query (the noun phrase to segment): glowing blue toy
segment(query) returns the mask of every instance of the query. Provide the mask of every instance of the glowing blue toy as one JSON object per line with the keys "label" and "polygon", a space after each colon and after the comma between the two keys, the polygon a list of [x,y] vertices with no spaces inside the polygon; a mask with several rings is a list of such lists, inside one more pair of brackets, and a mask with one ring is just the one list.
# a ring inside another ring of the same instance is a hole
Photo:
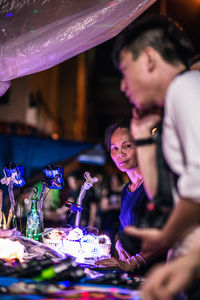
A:
{"label": "glowing blue toy", "polygon": [[23,166],[13,163],[9,163],[9,164],[5,166],[3,170],[5,176],[2,180],[1,178],[1,183],[4,184],[9,185],[12,180],[14,186],[20,187],[24,186],[25,182],[25,181],[22,176],[23,176]]}
{"label": "glowing blue toy", "polygon": [[47,187],[51,189],[62,189],[64,185],[63,175],[64,173],[63,168],[53,165],[49,165],[47,168],[43,169],[43,172],[45,176],[45,182]]}

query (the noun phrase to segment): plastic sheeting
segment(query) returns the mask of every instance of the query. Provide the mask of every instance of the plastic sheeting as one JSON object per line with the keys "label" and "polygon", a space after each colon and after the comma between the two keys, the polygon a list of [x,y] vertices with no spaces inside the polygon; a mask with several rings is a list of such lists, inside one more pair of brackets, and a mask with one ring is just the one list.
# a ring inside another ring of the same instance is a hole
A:
{"label": "plastic sheeting", "polygon": [[8,88],[12,79],[44,70],[56,65],[76,55],[109,39],[116,35],[139,15],[157,0],[0,0],[0,95],[2,95]]}

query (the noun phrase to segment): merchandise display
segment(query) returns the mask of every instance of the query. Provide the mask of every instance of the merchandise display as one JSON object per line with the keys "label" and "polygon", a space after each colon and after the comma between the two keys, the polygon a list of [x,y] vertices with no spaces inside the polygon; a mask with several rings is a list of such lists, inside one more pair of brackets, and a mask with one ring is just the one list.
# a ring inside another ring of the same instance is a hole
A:
{"label": "merchandise display", "polygon": [[[61,169],[58,175],[56,166],[48,166],[43,185],[43,189],[39,192],[35,186],[31,198],[31,209],[27,215],[26,226],[26,236],[16,229],[15,214],[17,202],[14,198],[14,192],[10,190],[13,206],[11,211],[12,215],[13,223],[8,223],[14,227],[13,229],[0,229],[0,294],[23,295],[23,299],[27,299],[31,295],[38,295],[42,296],[49,295],[56,298],[63,297],[91,295],[92,299],[103,295],[108,299],[114,299],[117,293],[117,300],[126,295],[126,299],[140,299],[136,290],[142,280],[142,277],[131,276],[119,270],[113,270],[94,264],[99,260],[110,258],[111,241],[108,235],[89,232],[87,228],[81,228],[78,226],[83,208],[82,201],[88,191],[98,180],[95,176],[93,179],[87,171],[84,175],[85,181],[82,186],[77,200],[78,204],[78,209],[74,209],[73,203],[69,203],[68,207],[71,213],[76,215],[76,226],[66,227],[48,228],[42,229],[41,222],[43,204],[39,203],[44,201],[46,196],[45,193],[47,184],[49,189],[61,189],[63,171]],[[11,181],[9,179],[8,188]],[[60,184],[56,184],[59,180]]]}
{"label": "merchandise display", "polygon": [[43,235],[43,242],[47,245],[60,252],[70,255],[74,257],[76,262],[81,263],[89,264],[93,265],[96,261],[101,259],[110,258],[110,254],[111,242],[110,238],[106,235],[99,235],[91,234],[77,227],[73,228],[68,228],[52,229],[51,231],[47,230],[49,232]]}

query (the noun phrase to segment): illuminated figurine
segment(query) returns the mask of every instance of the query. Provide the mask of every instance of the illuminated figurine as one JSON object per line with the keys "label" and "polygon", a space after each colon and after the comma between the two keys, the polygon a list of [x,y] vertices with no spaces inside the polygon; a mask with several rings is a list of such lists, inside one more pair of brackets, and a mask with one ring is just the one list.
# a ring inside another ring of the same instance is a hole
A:
{"label": "illuminated figurine", "polygon": [[15,220],[15,201],[13,192],[13,188],[14,186],[18,187],[22,187],[25,183],[25,182],[22,176],[23,174],[23,166],[13,163],[9,163],[8,165],[4,167],[3,171],[5,176],[1,179],[1,183],[4,184],[6,184],[8,187],[9,196],[11,205],[10,208],[8,217],[7,222],[6,229],[9,229],[10,227],[11,221],[13,218],[13,223],[14,227],[16,227]]}

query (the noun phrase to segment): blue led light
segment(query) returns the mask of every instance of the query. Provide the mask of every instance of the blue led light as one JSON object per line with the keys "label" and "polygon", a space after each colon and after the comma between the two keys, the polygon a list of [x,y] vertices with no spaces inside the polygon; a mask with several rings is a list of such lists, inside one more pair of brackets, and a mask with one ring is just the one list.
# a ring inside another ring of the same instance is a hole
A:
{"label": "blue led light", "polygon": [[20,187],[22,187],[25,183],[25,181],[22,176],[23,176],[23,166],[21,166],[17,164],[13,163],[10,163],[3,168],[5,169],[3,169],[7,177],[11,177],[14,176],[14,185]]}
{"label": "blue led light", "polygon": [[14,15],[12,13],[8,13],[7,12],[6,17],[12,17]]}
{"label": "blue led light", "polygon": [[51,189],[62,189],[64,185],[63,175],[64,173],[64,169],[60,167],[53,165],[49,165],[47,168],[43,169],[43,174],[44,172],[45,178],[46,186]]}

